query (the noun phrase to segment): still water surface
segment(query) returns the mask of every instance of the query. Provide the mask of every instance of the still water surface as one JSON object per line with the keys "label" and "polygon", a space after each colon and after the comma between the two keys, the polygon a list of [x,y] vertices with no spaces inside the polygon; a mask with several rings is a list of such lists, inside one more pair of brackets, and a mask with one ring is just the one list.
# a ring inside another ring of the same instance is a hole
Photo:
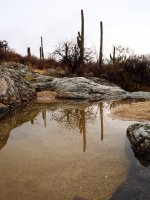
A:
{"label": "still water surface", "polygon": [[128,199],[143,200],[150,199],[149,191],[150,187],[149,179],[138,175],[144,172],[150,173],[150,166],[144,166],[134,155],[126,135],[126,130],[133,121],[112,120],[108,115],[110,106],[116,105],[116,102],[98,102],[94,103],[76,102],[68,102],[54,103],[43,105],[31,105],[16,112],[0,122],[0,200],[106,200],[110,199],[123,200]]}

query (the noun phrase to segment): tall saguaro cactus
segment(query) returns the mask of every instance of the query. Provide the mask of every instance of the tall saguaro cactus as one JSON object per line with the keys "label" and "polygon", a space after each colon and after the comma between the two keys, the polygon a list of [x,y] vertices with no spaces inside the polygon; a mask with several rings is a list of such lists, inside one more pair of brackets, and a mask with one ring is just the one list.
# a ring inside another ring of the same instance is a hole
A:
{"label": "tall saguaro cactus", "polygon": [[69,50],[68,45],[69,44],[65,43],[65,59],[68,59],[68,52]]}
{"label": "tall saguaro cactus", "polygon": [[82,9],[81,12],[81,32],[78,31],[77,42],[78,46],[80,50],[80,58],[79,58],[81,63],[83,63],[84,59],[84,14]]}
{"label": "tall saguaro cactus", "polygon": [[31,53],[30,48],[29,46],[27,49],[27,56],[30,57],[31,57]]}
{"label": "tall saguaro cactus", "polygon": [[43,38],[41,36],[41,40],[40,53],[40,60],[44,60],[44,56],[43,43]]}
{"label": "tall saguaro cactus", "polygon": [[103,60],[102,62],[103,56],[103,23],[104,22],[100,21],[100,46],[99,59],[99,67],[103,66],[102,65],[102,64]]}

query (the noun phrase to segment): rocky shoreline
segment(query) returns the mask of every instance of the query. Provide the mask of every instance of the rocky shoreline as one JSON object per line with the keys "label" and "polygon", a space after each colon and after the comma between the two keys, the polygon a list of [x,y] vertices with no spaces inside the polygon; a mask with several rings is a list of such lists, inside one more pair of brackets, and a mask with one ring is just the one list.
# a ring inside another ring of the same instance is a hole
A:
{"label": "rocky shoreline", "polygon": [[37,98],[39,92],[47,91],[52,92],[52,95],[44,96],[43,99],[46,97],[47,101],[53,99],[59,99],[88,100],[92,101],[99,100],[115,100],[129,98],[141,98],[150,99],[150,92],[134,92],[130,93],[111,83],[105,80],[97,78],[92,78],[88,79],[84,77],[76,77],[70,78],[66,77],[62,78],[51,77],[38,74],[33,71],[27,66],[20,64],[17,63],[13,64],[6,64],[0,66],[0,118],[5,114],[11,109],[17,106],[31,101]]}

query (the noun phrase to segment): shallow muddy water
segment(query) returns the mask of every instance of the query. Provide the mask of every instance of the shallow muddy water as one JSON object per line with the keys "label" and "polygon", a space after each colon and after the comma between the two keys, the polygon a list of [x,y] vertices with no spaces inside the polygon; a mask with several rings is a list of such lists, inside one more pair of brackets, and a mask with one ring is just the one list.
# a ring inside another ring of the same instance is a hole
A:
{"label": "shallow muddy water", "polygon": [[150,199],[149,188],[150,190],[150,180],[141,173],[145,173],[150,174],[150,170],[149,163],[145,163],[135,157],[126,135],[126,130],[133,121],[112,120],[109,116],[109,107],[116,104],[109,102],[97,102],[93,103],[85,102],[75,102],[68,101],[61,103],[54,103],[42,105],[31,105],[25,108],[19,109],[15,114],[11,114],[0,121],[0,200],[106,200],[110,199],[123,200],[128,199],[143,200]]}

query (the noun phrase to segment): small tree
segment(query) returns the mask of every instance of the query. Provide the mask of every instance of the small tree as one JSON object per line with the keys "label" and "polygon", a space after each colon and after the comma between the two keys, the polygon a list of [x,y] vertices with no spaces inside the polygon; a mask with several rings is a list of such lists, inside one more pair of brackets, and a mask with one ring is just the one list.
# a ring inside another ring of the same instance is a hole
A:
{"label": "small tree", "polygon": [[0,40],[0,60],[2,63],[5,59],[6,61],[7,56],[7,52],[9,49],[8,42],[5,40],[1,41],[3,40]]}
{"label": "small tree", "polygon": [[[63,65],[67,66],[70,71],[72,74],[76,73],[78,68],[79,68],[81,63],[80,56],[80,49],[77,44],[73,41],[69,41],[61,43],[56,47],[56,48],[54,52],[51,55],[50,53],[50,57],[57,59]],[[84,50],[84,55],[83,59],[85,64],[93,61],[94,55],[95,54],[92,49],[86,48]]]}
{"label": "small tree", "polygon": [[0,39],[0,50],[2,50],[6,52],[6,50],[10,49],[9,48],[8,43],[6,40],[1,41]]}

